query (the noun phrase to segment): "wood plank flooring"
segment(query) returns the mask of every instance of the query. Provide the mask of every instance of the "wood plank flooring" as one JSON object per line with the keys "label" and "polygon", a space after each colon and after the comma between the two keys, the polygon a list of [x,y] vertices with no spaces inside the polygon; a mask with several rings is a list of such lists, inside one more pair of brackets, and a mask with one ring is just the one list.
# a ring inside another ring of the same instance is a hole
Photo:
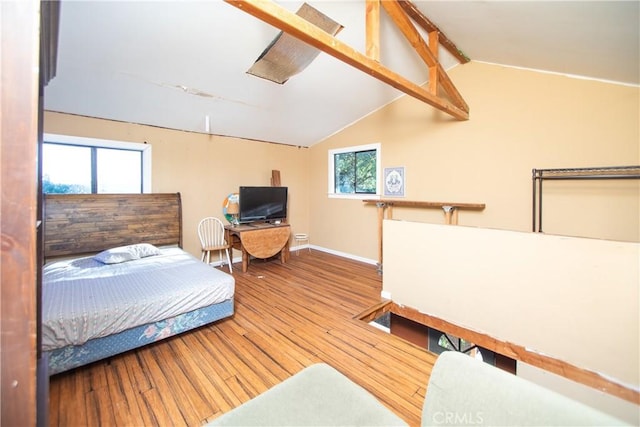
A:
{"label": "wood plank flooring", "polygon": [[134,351],[51,377],[50,384],[50,426],[200,426],[265,391],[313,363],[326,362],[372,393],[376,398],[411,425],[419,425],[426,384],[435,359],[435,355],[352,317],[380,301],[381,279],[374,266],[315,251],[300,251],[297,255],[292,252],[289,263],[282,264],[277,260],[252,262],[247,273],[234,270],[236,281],[236,311],[233,317]]}

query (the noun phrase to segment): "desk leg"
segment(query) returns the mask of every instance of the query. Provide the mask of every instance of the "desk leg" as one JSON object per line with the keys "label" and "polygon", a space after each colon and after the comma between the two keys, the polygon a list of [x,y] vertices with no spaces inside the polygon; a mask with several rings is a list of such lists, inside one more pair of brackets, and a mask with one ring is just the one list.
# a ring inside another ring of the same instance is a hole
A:
{"label": "desk leg", "polygon": [[243,273],[247,272],[249,264],[249,253],[244,249],[246,248],[242,247],[242,271]]}
{"label": "desk leg", "polygon": [[282,263],[286,263],[289,259],[290,252],[289,249],[289,243],[288,241],[280,252],[280,256],[281,260]]}

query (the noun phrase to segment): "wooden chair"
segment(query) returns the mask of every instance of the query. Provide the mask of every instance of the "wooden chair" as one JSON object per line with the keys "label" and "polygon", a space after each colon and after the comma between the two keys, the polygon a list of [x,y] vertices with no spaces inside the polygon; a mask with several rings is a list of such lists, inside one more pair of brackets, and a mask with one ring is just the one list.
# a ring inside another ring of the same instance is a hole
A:
{"label": "wooden chair", "polygon": [[222,262],[222,251],[225,251],[230,273],[232,273],[232,265],[229,252],[230,246],[225,239],[225,230],[222,221],[214,217],[207,217],[202,219],[198,225],[198,235],[200,240],[202,253],[201,259],[204,263],[206,256],[206,263],[210,265],[210,260],[211,252],[215,251],[219,252],[220,261]]}

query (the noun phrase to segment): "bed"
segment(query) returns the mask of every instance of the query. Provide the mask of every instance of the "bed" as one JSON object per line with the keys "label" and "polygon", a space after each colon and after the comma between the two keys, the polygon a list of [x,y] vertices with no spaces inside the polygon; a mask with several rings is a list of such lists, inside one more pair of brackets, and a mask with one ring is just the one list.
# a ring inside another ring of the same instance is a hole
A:
{"label": "bed", "polygon": [[229,274],[206,265],[182,249],[181,202],[179,193],[168,194],[98,195],[46,195],[44,209],[44,251],[45,263],[42,276],[42,302],[41,345],[48,362],[50,376],[142,346],[232,316],[234,312],[234,278]]}

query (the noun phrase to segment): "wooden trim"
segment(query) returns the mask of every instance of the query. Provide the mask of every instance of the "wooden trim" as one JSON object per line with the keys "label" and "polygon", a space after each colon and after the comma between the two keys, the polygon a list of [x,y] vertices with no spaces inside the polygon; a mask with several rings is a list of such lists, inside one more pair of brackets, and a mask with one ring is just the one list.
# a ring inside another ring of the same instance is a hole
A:
{"label": "wooden trim", "polygon": [[354,67],[395,88],[440,110],[459,120],[468,120],[469,113],[445,99],[435,96],[427,90],[383,66],[376,61],[364,55],[295,14],[271,1],[263,0],[225,0],[226,2],[283,31]]}
{"label": "wooden trim", "polygon": [[[46,258],[64,256],[96,253],[109,248],[143,242],[161,246],[168,245],[177,245],[182,247],[181,202],[180,193],[157,193],[153,194],[49,194],[45,196],[44,217],[44,253]],[[141,217],[153,218],[152,222],[139,221]]]}
{"label": "wooden trim", "polygon": [[355,319],[363,321],[368,323],[380,317],[386,313],[390,312],[392,301],[384,299],[380,302],[364,310],[353,317]]}
{"label": "wooden trim", "polygon": [[1,111],[0,115],[1,141],[0,169],[1,199],[0,224],[2,247],[1,253],[0,320],[0,426],[34,426],[37,422],[37,350],[36,346],[37,300],[37,227],[38,151],[40,16],[40,1],[11,1],[0,4],[0,33],[2,41],[0,60]]}
{"label": "wooden trim", "polygon": [[411,1],[405,0],[397,0],[399,4],[414,21],[428,32],[437,32],[439,35],[440,42],[444,48],[463,64],[469,62],[470,60],[442,31],[421,12],[416,7]]}
{"label": "wooden trim", "polygon": [[545,370],[636,404],[640,404],[640,391],[634,389],[613,381],[596,372],[581,368],[556,358],[532,351],[522,346],[494,338],[486,334],[470,330],[442,319],[420,312],[416,309],[392,303],[389,308],[391,312],[398,315],[435,329],[457,336],[494,352]]}

